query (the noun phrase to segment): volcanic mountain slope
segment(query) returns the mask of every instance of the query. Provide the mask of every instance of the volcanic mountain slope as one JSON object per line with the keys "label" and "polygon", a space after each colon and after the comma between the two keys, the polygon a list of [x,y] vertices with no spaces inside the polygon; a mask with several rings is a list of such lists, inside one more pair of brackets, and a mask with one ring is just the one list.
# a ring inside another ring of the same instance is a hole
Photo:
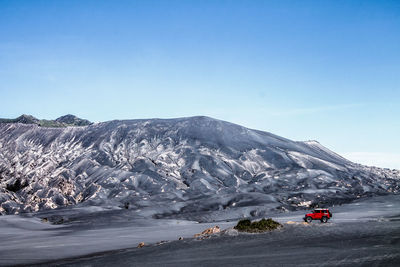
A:
{"label": "volcanic mountain slope", "polygon": [[348,201],[368,195],[398,193],[400,185],[400,171],[363,166],[353,163],[332,152],[315,141],[296,142],[265,132],[253,130],[230,123],[206,117],[189,117],[191,118],[112,121],[79,127],[47,128],[33,124],[11,123],[0,123],[0,213],[10,214],[50,209],[70,205],[98,205],[124,207],[144,212],[146,216],[163,217],[189,217],[195,214],[241,210],[248,215],[258,215],[271,209],[294,209],[315,204],[329,204]]}

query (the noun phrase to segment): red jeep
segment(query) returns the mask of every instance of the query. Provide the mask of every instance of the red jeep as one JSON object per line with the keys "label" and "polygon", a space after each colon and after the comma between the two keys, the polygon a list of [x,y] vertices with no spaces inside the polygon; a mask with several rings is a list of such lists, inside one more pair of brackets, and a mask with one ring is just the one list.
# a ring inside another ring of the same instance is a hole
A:
{"label": "red jeep", "polygon": [[323,223],[325,223],[332,217],[332,213],[328,210],[330,209],[316,209],[311,213],[306,214],[304,218],[303,218],[305,222],[311,223],[313,219],[314,220],[319,220]]}

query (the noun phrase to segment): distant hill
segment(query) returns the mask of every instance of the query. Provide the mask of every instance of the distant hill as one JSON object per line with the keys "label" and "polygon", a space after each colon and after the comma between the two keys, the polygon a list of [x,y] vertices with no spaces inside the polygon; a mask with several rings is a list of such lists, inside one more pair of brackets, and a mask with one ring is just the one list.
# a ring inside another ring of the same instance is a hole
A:
{"label": "distant hill", "polygon": [[31,115],[28,115],[24,114],[14,119],[8,119],[0,118],[0,123],[16,123],[31,124],[35,124],[42,127],[56,127],[79,126],[86,126],[92,124],[90,121],[76,117],[76,116],[70,114],[62,116],[54,120],[52,120],[38,119]]}

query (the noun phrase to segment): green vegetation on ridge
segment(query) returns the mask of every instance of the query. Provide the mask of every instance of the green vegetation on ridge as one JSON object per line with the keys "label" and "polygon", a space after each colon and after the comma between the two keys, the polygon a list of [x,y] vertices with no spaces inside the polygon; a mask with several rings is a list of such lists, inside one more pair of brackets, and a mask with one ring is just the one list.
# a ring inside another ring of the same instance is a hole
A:
{"label": "green vegetation on ridge", "polygon": [[55,120],[48,120],[42,119],[40,120],[36,118],[31,115],[26,115],[24,114],[14,119],[4,119],[0,118],[0,123],[14,123],[33,124],[37,125],[41,127],[57,127],[80,126],[86,126],[92,124],[89,120],[81,119],[75,116],[70,114],[60,117]]}

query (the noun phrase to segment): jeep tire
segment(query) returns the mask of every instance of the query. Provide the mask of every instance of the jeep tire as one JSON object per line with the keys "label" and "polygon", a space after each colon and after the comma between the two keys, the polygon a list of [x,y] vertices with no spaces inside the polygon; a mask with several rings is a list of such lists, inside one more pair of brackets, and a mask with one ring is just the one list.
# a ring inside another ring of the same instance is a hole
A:
{"label": "jeep tire", "polygon": [[305,220],[307,223],[311,223],[312,222],[312,218],[309,216],[308,217],[307,216]]}
{"label": "jeep tire", "polygon": [[324,215],[321,219],[322,224],[323,223],[326,223],[328,220],[329,219],[325,216]]}

